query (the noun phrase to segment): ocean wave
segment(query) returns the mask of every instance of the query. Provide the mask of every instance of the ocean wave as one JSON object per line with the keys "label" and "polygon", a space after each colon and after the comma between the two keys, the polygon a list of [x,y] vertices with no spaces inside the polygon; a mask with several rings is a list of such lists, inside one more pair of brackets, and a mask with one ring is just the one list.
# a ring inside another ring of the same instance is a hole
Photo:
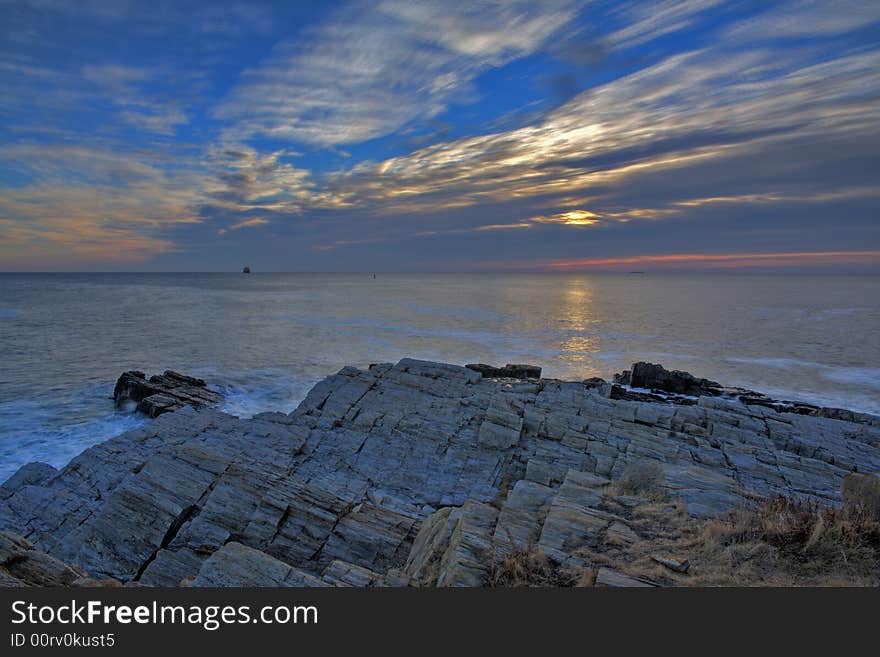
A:
{"label": "ocean wave", "polygon": [[208,379],[210,387],[224,395],[224,399],[218,406],[219,410],[240,417],[248,418],[259,413],[270,411],[291,412],[321,377],[298,376],[279,369],[259,369],[247,371],[228,372],[211,369],[197,369],[196,374]]}
{"label": "ocean wave", "polygon": [[763,365],[764,366],[782,369],[788,369],[792,367],[802,367],[821,368],[826,366],[819,363],[812,362],[789,358],[770,358],[728,357],[725,360],[729,362]]}
{"label": "ocean wave", "polygon": [[[38,460],[60,468],[88,447],[145,424],[149,420],[143,416],[113,409],[113,401],[105,398],[104,410],[92,409],[91,413],[84,411],[79,404],[48,404],[32,400],[23,400],[0,403],[0,426],[5,427],[0,432],[0,481],[4,481],[23,465]],[[85,412],[85,419],[70,420]]]}
{"label": "ocean wave", "polygon": [[725,360],[731,362],[760,365],[768,367],[786,370],[793,368],[814,369],[820,377],[826,380],[838,383],[850,384],[880,389],[880,368],[872,367],[844,366],[837,366],[820,363],[789,358],[758,358],[730,357]]}
{"label": "ocean wave", "polygon": [[20,315],[20,311],[17,309],[8,309],[0,308],[0,319],[9,319],[17,317]]}
{"label": "ocean wave", "polygon": [[840,367],[836,368],[829,368],[823,374],[823,378],[840,383],[853,383],[864,386],[880,389],[880,368],[850,367]]}
{"label": "ocean wave", "polygon": [[[850,392],[840,393],[833,391],[827,391],[817,392],[813,390],[767,386],[762,386],[759,391],[775,399],[802,402],[822,407],[842,408],[857,412],[880,415],[880,402],[876,395]],[[735,383],[747,388],[754,387],[742,382]]]}

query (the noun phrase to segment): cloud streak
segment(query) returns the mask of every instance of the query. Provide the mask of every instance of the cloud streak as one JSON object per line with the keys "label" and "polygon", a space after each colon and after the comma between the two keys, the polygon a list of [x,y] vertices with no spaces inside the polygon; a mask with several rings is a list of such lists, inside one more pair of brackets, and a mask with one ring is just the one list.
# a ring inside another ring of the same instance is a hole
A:
{"label": "cloud streak", "polygon": [[773,268],[823,264],[880,263],[880,250],[872,251],[834,251],[759,253],[684,253],[657,255],[640,255],[621,257],[591,258],[551,261],[541,264],[552,270],[565,271],[592,270],[625,270],[634,266],[650,265],[654,268],[682,269],[699,267],[722,268],[739,268],[748,267]]}
{"label": "cloud streak", "polygon": [[243,73],[242,81],[215,111],[215,117],[235,122],[225,131],[228,137],[237,140],[261,136],[327,146],[355,143],[386,135],[416,120],[430,119],[442,113],[455,99],[472,92],[471,81],[482,72],[534,52],[576,15],[577,4],[568,0],[555,0],[538,4],[519,0],[453,4],[442,2],[413,3],[402,0],[384,0],[372,3],[356,3],[343,9],[305,38],[279,44],[268,61]]}

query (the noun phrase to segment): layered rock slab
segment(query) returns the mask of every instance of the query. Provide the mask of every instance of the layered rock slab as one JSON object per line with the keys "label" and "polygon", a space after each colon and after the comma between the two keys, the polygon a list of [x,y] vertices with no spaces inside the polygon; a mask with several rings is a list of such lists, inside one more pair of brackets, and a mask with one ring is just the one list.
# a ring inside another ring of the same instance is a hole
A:
{"label": "layered rock slab", "polygon": [[202,379],[167,370],[162,374],[154,375],[148,379],[144,373],[139,371],[127,371],[120,376],[114,388],[114,399],[118,408],[128,403],[135,403],[137,411],[152,418],[189,406],[197,408],[214,404],[222,400],[221,394],[208,388],[206,382]]}

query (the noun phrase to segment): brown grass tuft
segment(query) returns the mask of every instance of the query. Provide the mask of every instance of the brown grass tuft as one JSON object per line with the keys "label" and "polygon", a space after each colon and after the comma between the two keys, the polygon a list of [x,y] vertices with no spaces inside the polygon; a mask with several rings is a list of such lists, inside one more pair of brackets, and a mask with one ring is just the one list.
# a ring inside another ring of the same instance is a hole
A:
{"label": "brown grass tuft", "polygon": [[655,501],[662,501],[668,496],[663,486],[665,475],[662,467],[659,463],[646,460],[629,465],[624,469],[620,477],[612,485],[613,492],[619,495],[630,495],[643,497]]}
{"label": "brown grass tuft", "polygon": [[724,546],[764,543],[778,550],[781,557],[797,570],[825,571],[829,574],[868,572],[876,567],[880,551],[880,524],[869,515],[853,507],[843,509],[821,505],[816,501],[776,496],[763,499],[752,505],[734,510],[726,520],[708,524],[706,536]]}
{"label": "brown grass tuft", "polygon": [[869,519],[880,522],[880,476],[872,474],[851,473],[844,477],[841,488],[844,509],[848,515],[865,519]]}
{"label": "brown grass tuft", "polygon": [[[489,585],[495,587],[570,587],[580,585],[589,585],[590,573],[583,573],[577,570],[564,568],[540,551],[532,547],[514,552],[507,556],[499,563],[495,563],[490,576]],[[596,576],[592,573],[592,582]]]}

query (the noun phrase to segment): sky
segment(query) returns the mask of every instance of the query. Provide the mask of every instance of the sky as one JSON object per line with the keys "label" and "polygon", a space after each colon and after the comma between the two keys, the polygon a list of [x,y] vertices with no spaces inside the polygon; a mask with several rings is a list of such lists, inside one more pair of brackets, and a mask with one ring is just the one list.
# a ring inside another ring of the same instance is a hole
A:
{"label": "sky", "polygon": [[880,271],[880,2],[779,0],[539,1],[184,2],[117,0],[0,0],[0,271],[237,271],[246,263],[256,271],[595,271],[669,270]]}

